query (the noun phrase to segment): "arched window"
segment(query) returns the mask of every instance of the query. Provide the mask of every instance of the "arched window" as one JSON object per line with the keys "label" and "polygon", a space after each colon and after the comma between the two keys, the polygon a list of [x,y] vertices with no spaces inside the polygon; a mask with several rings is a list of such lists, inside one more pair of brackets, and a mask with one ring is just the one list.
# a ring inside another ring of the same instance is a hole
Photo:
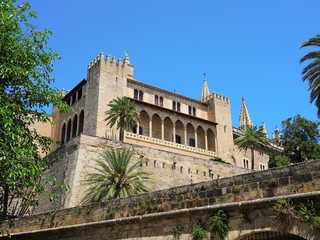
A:
{"label": "arched window", "polygon": [[244,168],[248,169],[249,167],[249,160],[247,159],[243,159],[243,162]]}
{"label": "arched window", "polygon": [[193,116],[196,116],[196,109],[197,108],[193,107]]}
{"label": "arched window", "polygon": [[71,137],[71,119],[69,119],[67,126],[67,133],[66,142],[70,141]]}
{"label": "arched window", "polygon": [[163,97],[160,97],[160,106],[163,106]]}
{"label": "arched window", "polygon": [[176,110],[176,102],[174,101],[172,101],[172,109],[175,110]]}
{"label": "arched window", "polygon": [[188,111],[189,115],[192,115],[192,109],[190,105],[188,108]]}
{"label": "arched window", "polygon": [[159,98],[158,95],[155,95],[154,102],[155,100],[155,105],[158,105],[159,101],[158,103]]}
{"label": "arched window", "polygon": [[134,99],[138,99],[138,90],[136,89],[134,89]]}
{"label": "arched window", "polygon": [[72,133],[72,138],[76,136],[77,135],[77,131],[78,117],[79,116],[75,115],[73,120]]}
{"label": "arched window", "polygon": [[139,91],[139,100],[143,101],[143,92],[141,91]]}
{"label": "arched window", "polygon": [[79,129],[78,134],[82,133],[83,132],[84,120],[84,111],[82,110],[80,114],[79,121]]}
{"label": "arched window", "polygon": [[63,143],[64,145],[65,140],[66,128],[66,124],[64,123],[62,127],[61,136],[60,140],[62,145]]}
{"label": "arched window", "polygon": [[177,102],[177,111],[181,112],[179,111],[181,111],[180,105],[180,102]]}

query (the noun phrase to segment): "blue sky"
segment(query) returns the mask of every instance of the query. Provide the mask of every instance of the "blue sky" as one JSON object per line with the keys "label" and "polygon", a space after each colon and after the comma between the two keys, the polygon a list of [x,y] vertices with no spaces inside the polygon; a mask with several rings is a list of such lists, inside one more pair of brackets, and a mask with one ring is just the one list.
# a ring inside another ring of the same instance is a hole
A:
{"label": "blue sky", "polygon": [[259,126],[264,120],[270,133],[277,126],[281,127],[281,121],[298,114],[312,120],[317,120],[315,107],[309,103],[309,94],[307,84],[301,81],[301,71],[304,65],[299,64],[299,59],[312,49],[300,49],[300,43],[319,33],[320,20],[319,16],[320,0],[283,0],[279,1],[247,0],[227,0],[223,1],[209,0],[190,1],[186,0],[164,0],[160,1],[144,0],[123,0],[119,1],[99,0],[86,1],[80,0],[56,0],[52,1],[40,0],[29,0],[32,9],[38,13],[38,18],[35,24],[41,28],[48,28],[54,32],[48,44],[61,55],[62,59],[55,63],[53,75],[56,79],[55,86],[59,88],[71,89],[86,76],[87,66],[100,52],[124,59],[124,50],[128,49],[131,62],[135,67],[135,80],[197,99],[200,98],[203,76],[205,72],[210,90],[231,98],[231,106],[233,125],[238,127],[241,97],[244,96],[254,124]]}

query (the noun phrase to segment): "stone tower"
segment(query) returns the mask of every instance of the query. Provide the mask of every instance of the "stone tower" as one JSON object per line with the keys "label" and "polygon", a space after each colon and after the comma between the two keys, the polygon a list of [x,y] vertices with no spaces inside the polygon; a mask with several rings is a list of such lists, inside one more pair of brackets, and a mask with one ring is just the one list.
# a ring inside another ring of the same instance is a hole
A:
{"label": "stone tower", "polygon": [[212,121],[217,123],[216,141],[218,146],[216,150],[218,156],[224,160],[231,163],[233,162],[232,158],[233,154],[233,132],[231,115],[230,104],[230,98],[214,93],[210,94],[208,84],[206,78],[204,78],[202,90],[201,97],[200,101],[208,103],[208,119],[212,120]]}
{"label": "stone tower", "polygon": [[84,126],[84,133],[94,136],[113,138],[117,138],[118,136],[115,126],[111,129],[106,126],[106,122],[103,120],[106,118],[105,113],[108,109],[107,104],[115,98],[125,96],[126,94],[127,79],[133,79],[133,67],[130,63],[130,59],[126,56],[124,60],[118,59],[117,61],[114,56],[111,60],[109,54],[104,59],[104,53],[99,53],[101,54],[88,65],[87,76],[86,103],[85,119],[86,119]]}

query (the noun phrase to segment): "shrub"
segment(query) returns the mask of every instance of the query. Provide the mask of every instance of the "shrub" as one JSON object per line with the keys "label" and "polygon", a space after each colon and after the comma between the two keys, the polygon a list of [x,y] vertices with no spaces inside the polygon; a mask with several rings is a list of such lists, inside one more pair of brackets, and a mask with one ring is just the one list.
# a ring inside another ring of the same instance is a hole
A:
{"label": "shrub", "polygon": [[218,233],[221,239],[225,239],[229,231],[228,222],[228,217],[226,213],[222,210],[219,210],[212,218],[212,230],[214,233]]}

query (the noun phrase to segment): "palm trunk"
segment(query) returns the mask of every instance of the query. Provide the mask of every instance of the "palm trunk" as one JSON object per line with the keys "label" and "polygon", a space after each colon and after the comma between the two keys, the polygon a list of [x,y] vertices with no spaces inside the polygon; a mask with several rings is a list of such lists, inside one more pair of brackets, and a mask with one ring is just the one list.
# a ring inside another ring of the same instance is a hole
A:
{"label": "palm trunk", "polygon": [[124,141],[124,128],[122,127],[120,127],[119,138],[120,141]]}
{"label": "palm trunk", "polygon": [[254,150],[255,149],[251,148],[251,169],[254,170],[254,162],[255,164],[254,157]]}

